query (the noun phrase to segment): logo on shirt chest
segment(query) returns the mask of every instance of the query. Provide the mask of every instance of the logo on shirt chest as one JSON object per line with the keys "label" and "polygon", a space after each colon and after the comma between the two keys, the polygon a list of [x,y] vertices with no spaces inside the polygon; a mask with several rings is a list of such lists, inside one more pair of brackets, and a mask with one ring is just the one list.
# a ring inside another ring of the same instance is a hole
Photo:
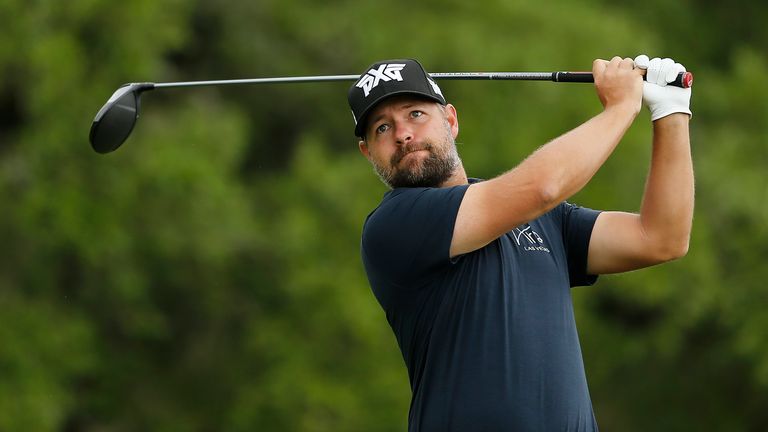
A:
{"label": "logo on shirt chest", "polygon": [[543,252],[550,253],[550,251],[544,244],[542,237],[532,229],[530,225],[527,224],[513,229],[512,234],[517,246],[522,247],[524,251],[535,252]]}

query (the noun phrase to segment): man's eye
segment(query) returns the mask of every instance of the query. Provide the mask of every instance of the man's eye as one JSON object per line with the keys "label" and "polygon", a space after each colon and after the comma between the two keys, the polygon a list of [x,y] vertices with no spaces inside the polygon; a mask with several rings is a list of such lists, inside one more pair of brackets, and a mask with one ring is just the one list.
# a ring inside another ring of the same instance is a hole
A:
{"label": "man's eye", "polygon": [[389,127],[387,124],[381,124],[375,130],[378,135],[387,131]]}
{"label": "man's eye", "polygon": [[410,114],[412,118],[416,118],[422,116],[423,112],[421,111],[415,110],[417,111],[412,111]]}

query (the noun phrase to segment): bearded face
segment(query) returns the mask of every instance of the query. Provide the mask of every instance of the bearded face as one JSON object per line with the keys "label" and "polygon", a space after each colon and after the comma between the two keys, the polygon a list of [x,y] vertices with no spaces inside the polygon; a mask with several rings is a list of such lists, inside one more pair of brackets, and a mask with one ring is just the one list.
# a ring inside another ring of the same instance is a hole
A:
{"label": "bearded face", "polygon": [[410,187],[438,187],[450,178],[456,168],[460,165],[460,161],[454,139],[451,133],[450,126],[446,120],[442,134],[434,139],[425,139],[420,142],[412,142],[399,146],[388,161],[380,161],[372,160],[373,167],[381,180],[391,188]]}

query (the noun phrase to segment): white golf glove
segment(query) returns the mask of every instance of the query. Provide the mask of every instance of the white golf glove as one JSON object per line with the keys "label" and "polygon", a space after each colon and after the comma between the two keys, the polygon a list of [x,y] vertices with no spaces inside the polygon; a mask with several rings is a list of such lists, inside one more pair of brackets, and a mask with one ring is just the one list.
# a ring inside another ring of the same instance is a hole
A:
{"label": "white golf glove", "polygon": [[669,58],[654,58],[649,60],[648,55],[638,55],[634,61],[636,67],[646,70],[646,80],[643,84],[643,102],[650,109],[652,122],[656,120],[674,113],[685,113],[692,116],[690,109],[691,88],[683,88],[666,85],[675,80],[679,74],[686,71],[685,67]]}

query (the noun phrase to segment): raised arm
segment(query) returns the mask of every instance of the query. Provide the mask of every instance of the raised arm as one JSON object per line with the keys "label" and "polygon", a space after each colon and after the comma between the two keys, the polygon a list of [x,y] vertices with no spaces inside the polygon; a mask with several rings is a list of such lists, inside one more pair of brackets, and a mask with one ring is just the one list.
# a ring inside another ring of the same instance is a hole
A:
{"label": "raised arm", "polygon": [[650,110],[653,123],[653,146],[650,170],[648,176],[639,214],[612,212],[603,212],[596,221],[591,238],[588,259],[588,270],[591,274],[614,273],[636,269],[664,262],[681,257],[687,253],[694,207],[694,181],[688,125],[690,116],[689,102],[691,90],[665,86],[669,78],[686,69],[668,59],[648,61],[647,57],[635,59],[639,65],[649,67],[648,80],[644,85],[644,101]]}
{"label": "raised arm", "polygon": [[688,114],[674,114],[654,122],[654,135],[651,165],[639,214],[616,212],[604,212],[598,217],[591,237],[588,260],[588,271],[592,274],[617,273],[645,267],[681,257],[687,252],[692,220],[694,195],[693,174],[688,133]]}
{"label": "raised arm", "polygon": [[611,61],[595,60],[593,64],[596,91],[604,108],[602,112],[585,123],[543,146],[510,171],[494,179],[471,185],[467,190],[458,212],[450,252],[452,257],[481,248],[508,231],[543,214],[584,187],[615,148],[641,108],[642,92],[642,71],[635,69],[633,60],[614,57]]}

